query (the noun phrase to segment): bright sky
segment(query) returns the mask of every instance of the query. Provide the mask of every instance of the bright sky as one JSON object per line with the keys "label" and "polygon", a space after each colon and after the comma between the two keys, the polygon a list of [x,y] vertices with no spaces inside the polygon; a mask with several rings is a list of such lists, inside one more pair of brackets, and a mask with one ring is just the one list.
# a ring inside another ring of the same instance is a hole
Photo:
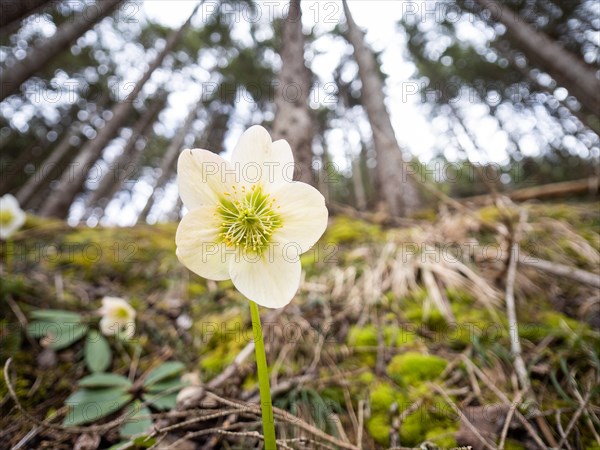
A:
{"label": "bright sky", "polygon": [[[398,28],[399,19],[417,18],[419,13],[426,13],[423,25],[434,27],[443,12],[439,6],[447,3],[433,2],[425,9],[423,1],[350,0],[349,5],[355,21],[366,31],[366,41],[376,51],[381,53],[382,69],[388,76],[386,88],[387,105],[397,137],[402,148],[423,161],[430,161],[441,149],[450,161],[459,157],[454,143],[447,141],[447,119],[443,116],[432,119],[428,117],[415,81],[411,79],[415,68],[405,56],[406,48],[403,34]],[[302,0],[304,32],[314,31],[318,38],[307,51],[307,62],[322,84],[311,94],[315,102],[323,103],[334,90],[325,88],[333,80],[332,75],[350,45],[328,32],[344,21],[341,0]],[[208,48],[202,50],[201,58],[180,70],[158,69],[144,89],[144,95],[152,95],[159,85],[167,83],[171,92],[168,110],[161,114],[160,124],[155,127],[158,133],[168,137],[173,135],[182,123],[192,103],[199,99],[205,82],[211,81],[211,69],[217,66],[219,53]],[[476,146],[458,129],[457,136],[472,162],[507,162],[508,139],[483,105],[464,99],[458,105],[464,115],[464,120],[475,138]],[[117,79],[133,81],[138,79],[155,55],[127,38],[127,24],[125,20],[117,22],[121,30],[106,26],[102,33],[88,32],[70,50],[75,53],[90,40],[101,39],[115,61]],[[270,37],[272,20],[285,14],[289,0],[264,0],[256,3],[255,11],[244,5],[224,6],[222,11],[228,19],[235,22],[233,37],[245,45],[253,45],[249,34],[251,22],[259,24],[256,36],[261,39]],[[326,135],[328,149],[335,163],[343,169],[348,167],[348,156],[359,153],[362,141],[368,142],[371,130],[363,114],[353,110],[334,122],[333,127]],[[122,13],[132,18],[143,17],[173,28],[180,27],[197,4],[197,0],[146,0],[141,3],[130,3]],[[530,133],[537,124],[547,142],[556,134],[553,123],[540,124],[539,119],[526,110],[515,120],[514,111],[501,105],[498,115],[506,114],[508,125],[523,136],[519,143],[523,154],[534,155],[547,143],[540,141],[540,133]],[[136,208],[123,208],[124,205],[142,205],[151,193],[154,174],[144,173],[133,188],[132,198],[113,199],[108,206],[103,222],[125,225],[135,222]],[[256,112],[253,104],[241,101],[237,104],[236,113],[225,142],[225,153],[230,152],[247,123],[258,123],[265,118]],[[482,48],[494,32],[476,21],[463,20],[457,23],[457,38]],[[5,116],[13,115],[13,125],[26,132],[28,119],[35,111],[34,107],[47,108],[46,102],[32,100],[32,104],[15,111],[9,110],[12,106],[3,101],[2,111]],[[176,185],[168,185],[164,196],[155,204],[158,216],[170,210],[177,199]],[[215,0],[205,0],[193,23],[198,28],[214,12],[218,4]],[[103,154],[108,165],[120,152],[126,135],[111,144]],[[70,221],[76,223],[84,214],[83,204],[79,202],[72,210]],[[349,64],[342,76],[348,82],[356,76],[356,65]],[[44,21],[34,21],[24,28],[23,35],[45,26]],[[443,50],[445,45],[443,38],[433,40],[432,45]],[[582,145],[573,139],[563,144],[573,147]],[[56,30],[48,25],[42,32],[50,35]],[[67,73],[59,72],[55,78],[68,78]],[[6,52],[1,51],[0,60],[6,58]],[[157,219],[152,213],[149,220]]]}
{"label": "bright sky", "polygon": [[[403,2],[372,0],[350,0],[349,5],[355,21],[367,32],[367,41],[375,51],[384,50],[382,57],[382,70],[389,75],[387,87],[388,106],[397,137],[402,147],[424,160],[430,159],[434,154],[435,134],[432,125],[417,104],[421,101],[419,95],[415,93],[416,85],[410,78],[414,66],[403,58],[404,47],[403,36],[397,29],[397,24],[403,14],[414,14],[412,8],[420,8],[415,2]],[[302,0],[303,24],[307,33],[313,26],[318,33],[327,32],[344,20],[341,1]],[[165,25],[178,26],[189,16],[196,2],[188,0],[180,1],[169,1],[168,8],[163,0],[146,0],[143,7],[149,18]],[[311,68],[324,82],[329,81],[345,45],[324,35],[314,46],[322,53],[311,61]],[[358,131],[350,130],[345,140],[338,135],[346,131],[336,130],[330,136],[330,149],[339,164],[346,164],[345,156],[348,144],[354,147],[351,152],[358,151],[360,143]],[[482,123],[477,132],[484,136],[489,144],[490,159],[500,161],[506,158],[504,139],[489,139],[494,134],[494,125]],[[257,3],[258,13],[262,22],[269,18],[281,16],[282,8],[289,2],[265,0]],[[245,22],[259,20],[245,6],[238,9],[224,10],[243,28]],[[214,8],[215,2],[207,1],[201,8],[199,19],[206,17]],[[226,145],[228,151],[235,143],[241,130],[232,130]],[[435,20],[433,14],[440,11],[433,10],[427,20]],[[325,98],[325,92],[318,92],[316,98]],[[466,31],[466,38],[478,35]],[[477,154],[473,156],[475,160],[480,159]],[[244,36],[240,34],[239,38],[243,40]],[[341,145],[345,148],[335,148]]]}

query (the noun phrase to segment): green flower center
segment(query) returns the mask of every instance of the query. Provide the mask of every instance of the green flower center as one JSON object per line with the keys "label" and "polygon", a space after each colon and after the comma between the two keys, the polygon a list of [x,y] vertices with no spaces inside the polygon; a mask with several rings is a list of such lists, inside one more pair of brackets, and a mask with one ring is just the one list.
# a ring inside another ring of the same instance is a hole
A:
{"label": "green flower center", "polygon": [[9,210],[0,210],[0,225],[5,226],[9,225],[14,221],[15,217],[15,215]]}
{"label": "green flower center", "polygon": [[262,187],[255,185],[249,190],[242,186],[241,193],[233,186],[233,194],[226,193],[218,207],[217,212],[221,225],[219,237],[229,247],[236,247],[241,248],[245,251],[251,251],[260,255],[267,247],[275,230],[281,227],[282,223],[280,215],[276,211],[275,200],[270,194],[263,192]]}
{"label": "green flower center", "polygon": [[121,319],[128,319],[129,317],[129,312],[127,308],[123,307],[120,307],[116,309],[114,314],[116,318]]}

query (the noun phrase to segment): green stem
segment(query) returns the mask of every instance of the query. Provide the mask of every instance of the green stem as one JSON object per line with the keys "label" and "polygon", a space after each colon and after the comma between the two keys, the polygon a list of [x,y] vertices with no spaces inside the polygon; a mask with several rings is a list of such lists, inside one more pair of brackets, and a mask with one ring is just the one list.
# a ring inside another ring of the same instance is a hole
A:
{"label": "green stem", "polygon": [[6,242],[5,267],[6,275],[8,275],[12,273],[13,269],[13,260],[14,244],[11,238],[7,238]]}
{"label": "green stem", "polygon": [[256,361],[257,365],[259,385],[261,404],[265,450],[277,450],[272,405],[268,370],[259,311],[258,305],[254,302],[250,300],[250,305],[255,346]]}

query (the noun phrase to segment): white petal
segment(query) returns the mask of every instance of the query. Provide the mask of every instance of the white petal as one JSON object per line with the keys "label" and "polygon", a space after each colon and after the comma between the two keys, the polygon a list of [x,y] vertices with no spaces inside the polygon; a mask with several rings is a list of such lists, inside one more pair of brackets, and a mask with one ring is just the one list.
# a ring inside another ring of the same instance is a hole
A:
{"label": "white petal", "polygon": [[1,197],[0,198],[0,206],[3,210],[5,208],[13,211],[20,209],[20,206],[17,199],[11,194],[6,194]]}
{"label": "white petal", "polygon": [[187,213],[180,222],[176,234],[177,255],[180,261],[189,269],[204,278],[215,280],[225,280],[230,278],[228,268],[226,246],[218,242],[219,226],[218,217],[214,216],[217,209],[213,206],[202,206]]}
{"label": "white petal", "polygon": [[0,225],[0,239],[8,239],[17,231],[22,227],[26,220],[26,215],[20,207],[17,199],[12,194],[6,194],[0,198],[0,212],[8,212],[12,216],[12,220],[9,223]]}
{"label": "white petal", "polygon": [[184,204],[190,211],[202,205],[212,205],[218,203],[220,198],[234,182],[235,176],[234,172],[229,163],[218,155],[207,150],[197,149],[187,150],[183,151],[180,155],[178,161],[178,178],[179,193]]}
{"label": "white petal", "polygon": [[281,246],[277,246],[268,250],[260,257],[238,254],[230,258],[229,269],[233,284],[239,291],[249,299],[264,307],[273,308],[279,308],[288,304],[293,298],[299,287],[301,274],[301,265],[298,257],[287,257],[283,254]]}
{"label": "white petal", "polygon": [[273,170],[269,176],[269,183],[277,185],[286,182],[292,182],[293,180],[295,166],[293,154],[292,150],[289,144],[286,140],[281,139],[272,143],[271,147],[272,161],[276,163]]}
{"label": "white petal", "polygon": [[296,246],[300,254],[309,250],[319,239],[326,229],[328,221],[328,212],[323,195],[315,188],[305,183],[299,182],[283,184],[272,193],[278,207],[277,212],[281,215],[282,227],[273,234],[273,241],[288,245]]}
{"label": "white petal", "polygon": [[124,324],[121,330],[125,338],[130,339],[132,339],[135,333],[136,327],[135,322],[131,321]]}
{"label": "white petal", "polygon": [[255,125],[244,132],[232,153],[232,163],[239,174],[241,183],[250,184],[261,183],[266,184],[272,183],[278,184],[284,181],[291,181],[294,169],[294,161],[292,151],[286,140],[272,141],[271,137],[265,128]]}
{"label": "white petal", "polygon": [[102,300],[102,307],[105,308],[109,308],[107,309],[114,308],[123,307],[124,305],[128,305],[128,303],[122,298],[117,297],[105,296]]}
{"label": "white petal", "polygon": [[5,239],[3,240],[10,238],[20,227],[17,222],[16,223],[14,220],[9,223],[4,225],[0,225],[0,239]]}
{"label": "white petal", "polygon": [[119,326],[112,318],[108,317],[103,317],[100,321],[99,325],[101,331],[103,335],[109,336],[117,334],[119,327]]}
{"label": "white petal", "polygon": [[19,209],[15,211],[15,215],[14,224],[16,230],[20,229],[25,222],[26,220],[26,215],[24,211],[19,208]]}

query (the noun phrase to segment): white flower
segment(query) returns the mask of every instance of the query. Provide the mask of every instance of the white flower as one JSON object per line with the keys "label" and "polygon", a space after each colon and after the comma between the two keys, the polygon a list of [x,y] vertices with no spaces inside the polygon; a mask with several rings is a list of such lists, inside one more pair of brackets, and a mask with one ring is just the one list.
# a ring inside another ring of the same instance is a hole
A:
{"label": "white flower", "polygon": [[5,240],[11,237],[25,223],[26,215],[22,209],[21,209],[17,200],[12,194],[6,194],[0,198],[0,239]]}
{"label": "white flower", "polygon": [[113,297],[104,297],[102,300],[102,306],[99,310],[99,313],[102,317],[100,321],[100,329],[104,335],[122,335],[129,339],[132,338],[135,332],[135,320],[136,312],[127,301],[121,298]]}
{"label": "white flower", "polygon": [[248,298],[263,306],[273,308],[283,307],[291,301],[299,286],[301,274],[299,255],[310,249],[322,235],[327,226],[328,214],[324,198],[317,190],[308,184],[292,181],[294,162],[291,148],[285,140],[273,142],[269,134],[263,127],[253,126],[242,135],[232,154],[231,163],[206,149],[183,150],[178,160],[178,183],[182,201],[189,211],[179,225],[176,236],[177,256],[184,265],[202,277],[214,280],[231,279],[236,288]]}

